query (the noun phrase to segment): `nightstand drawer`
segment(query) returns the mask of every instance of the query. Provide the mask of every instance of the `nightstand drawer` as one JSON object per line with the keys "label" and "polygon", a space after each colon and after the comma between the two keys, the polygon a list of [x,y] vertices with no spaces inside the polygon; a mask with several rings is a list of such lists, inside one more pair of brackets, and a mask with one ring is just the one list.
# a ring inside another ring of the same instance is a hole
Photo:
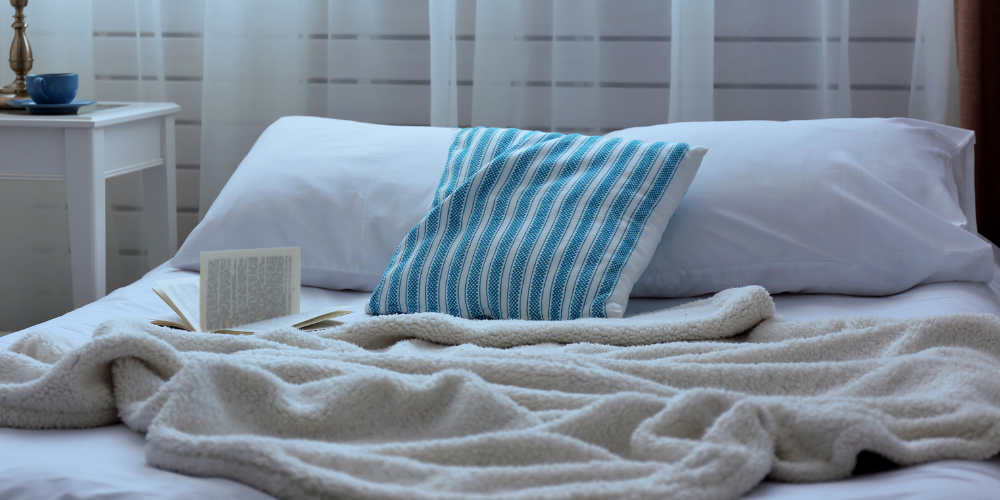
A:
{"label": "nightstand drawer", "polygon": [[105,151],[106,158],[105,167],[105,177],[111,177],[163,164],[163,155],[161,151],[161,120],[157,117],[137,121],[109,126],[104,129]]}
{"label": "nightstand drawer", "polygon": [[58,180],[65,177],[65,135],[63,129],[49,128],[42,129],[32,128],[2,127],[0,131],[0,179],[35,180]]}

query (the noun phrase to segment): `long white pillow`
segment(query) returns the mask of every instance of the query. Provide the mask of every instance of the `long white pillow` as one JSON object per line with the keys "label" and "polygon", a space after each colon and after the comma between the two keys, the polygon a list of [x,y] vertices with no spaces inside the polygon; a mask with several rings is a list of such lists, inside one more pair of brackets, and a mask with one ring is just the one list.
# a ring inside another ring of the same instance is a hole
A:
{"label": "long white pillow", "polygon": [[314,117],[284,117],[272,124],[259,138],[197,227],[193,230],[172,261],[173,266],[188,270],[198,270],[200,251],[285,246],[302,246],[302,283],[306,285],[335,289],[373,290],[381,278],[397,244],[427,211],[448,156],[448,149],[457,130],[445,128],[390,126]]}
{"label": "long white pillow", "polygon": [[911,119],[836,119],[832,120],[681,123],[625,129],[607,136],[648,141],[682,141],[705,146],[710,150],[643,276],[634,287],[632,296],[670,297],[691,296],[749,284],[761,285],[773,292],[833,293],[855,295],[891,295],[921,283],[948,281],[989,281],[993,272],[991,247],[975,233],[972,151],[973,135],[968,131]]}
{"label": "long white pillow", "polygon": [[[966,229],[974,231],[972,184],[971,132],[913,120],[895,119],[847,119],[791,122],[728,122],[686,123],[628,129],[608,135],[612,137],[705,145],[710,149],[632,296],[675,297],[708,293],[735,286],[760,284],[773,293],[788,291],[866,295],[893,294],[925,281],[988,281],[992,275],[990,246]],[[456,129],[375,125],[325,118],[285,117],[266,130],[172,262],[175,267],[197,271],[200,251],[277,246],[302,246],[302,284],[335,289],[374,290],[397,245],[428,211]]]}

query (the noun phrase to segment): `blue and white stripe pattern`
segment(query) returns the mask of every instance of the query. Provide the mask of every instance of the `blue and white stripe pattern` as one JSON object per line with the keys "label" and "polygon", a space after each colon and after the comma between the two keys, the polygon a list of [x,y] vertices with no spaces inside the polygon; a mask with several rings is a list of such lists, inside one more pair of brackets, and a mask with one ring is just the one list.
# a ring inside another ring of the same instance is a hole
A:
{"label": "blue and white stripe pattern", "polygon": [[[619,280],[649,219],[689,148],[686,144],[653,143],[507,129],[480,127],[458,131],[429,212],[399,245],[366,310],[372,314],[441,312],[462,317],[545,320],[619,316],[624,307],[609,307],[610,298],[622,295],[620,287],[627,286],[624,298],[638,276]],[[654,248],[662,233],[661,227],[653,243]]]}

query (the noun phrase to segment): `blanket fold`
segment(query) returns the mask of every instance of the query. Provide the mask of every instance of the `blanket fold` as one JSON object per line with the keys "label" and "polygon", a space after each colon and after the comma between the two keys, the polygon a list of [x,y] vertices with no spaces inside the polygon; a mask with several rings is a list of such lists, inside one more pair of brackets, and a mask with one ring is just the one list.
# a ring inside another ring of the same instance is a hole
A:
{"label": "blanket fold", "polygon": [[0,425],[23,428],[68,428],[107,425],[120,421],[146,436],[146,460],[151,465],[188,474],[236,479],[281,498],[473,499],[594,498],[738,498],[767,476],[790,481],[829,481],[850,475],[859,452],[871,451],[903,465],[943,459],[985,459],[1000,452],[1000,319],[987,315],[954,315],[902,321],[868,318],[793,323],[774,317],[770,297],[759,287],[747,287],[657,313],[616,320],[578,320],[573,322],[473,321],[428,314],[383,317],[351,323],[318,335],[286,330],[248,336],[194,334],[157,327],[129,318],[103,323],[90,343],[74,349],[54,335],[31,332],[0,355]]}

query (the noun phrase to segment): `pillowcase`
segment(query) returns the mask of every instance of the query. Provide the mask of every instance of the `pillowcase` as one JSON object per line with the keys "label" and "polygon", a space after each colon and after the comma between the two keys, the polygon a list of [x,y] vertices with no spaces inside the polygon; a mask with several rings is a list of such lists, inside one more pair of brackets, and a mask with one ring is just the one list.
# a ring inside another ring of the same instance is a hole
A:
{"label": "pillowcase", "polygon": [[[763,121],[684,123],[626,129],[605,137],[702,144],[711,149],[632,296],[673,297],[710,293],[730,287],[759,284],[772,291],[879,295],[896,293],[918,284],[939,281],[989,281],[993,267],[988,244],[974,236],[973,134],[968,131],[910,119],[839,119],[784,122]],[[302,284],[333,289],[374,290],[399,243],[429,210],[456,129],[375,125],[327,118],[285,117],[265,131],[170,264],[197,272],[201,250],[302,246]]]}
{"label": "pillowcase", "polygon": [[365,310],[371,314],[438,312],[469,318],[559,320],[586,317],[622,317],[632,286],[646,267],[673,213],[691,182],[706,150],[681,143],[647,142],[480,127],[461,131],[453,142],[429,212],[401,242]]}
{"label": "pillowcase", "polygon": [[704,145],[711,150],[646,270],[633,291],[633,296],[678,297],[698,295],[756,283],[772,293],[798,292],[880,296],[898,293],[918,284],[945,281],[990,281],[993,271],[991,246],[975,234],[972,132],[912,119],[834,119],[781,122],[764,121],[684,123],[625,129],[606,136],[647,141],[682,141]]}
{"label": "pillowcase", "polygon": [[302,247],[302,284],[332,289],[374,290],[397,244],[427,211],[457,129],[377,125],[317,117],[283,117],[264,131],[200,222],[171,261],[171,265],[186,270],[199,271],[200,251],[295,246]]}

